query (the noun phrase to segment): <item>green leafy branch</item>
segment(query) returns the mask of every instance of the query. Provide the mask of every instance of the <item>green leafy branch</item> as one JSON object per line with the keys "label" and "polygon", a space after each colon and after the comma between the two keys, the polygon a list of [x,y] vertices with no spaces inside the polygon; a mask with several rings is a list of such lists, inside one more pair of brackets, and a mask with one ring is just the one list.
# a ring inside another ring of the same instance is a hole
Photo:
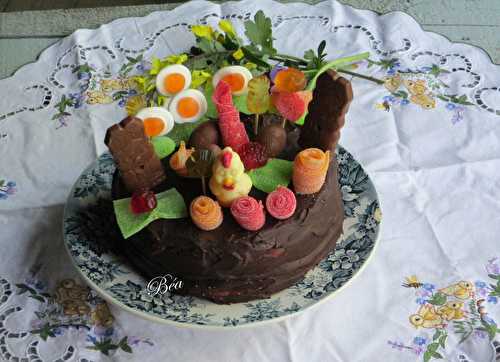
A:
{"label": "green leafy branch", "polygon": [[123,350],[124,352],[131,353],[133,352],[127,340],[129,338],[125,335],[118,343],[114,343],[112,339],[108,338],[100,341],[95,341],[93,346],[87,347],[87,349],[95,350],[100,352],[107,356],[108,356],[110,352],[119,349]]}
{"label": "green leafy branch", "polygon": [[375,61],[370,59],[367,59],[368,63],[368,68],[372,67],[373,65],[377,65],[383,68],[384,69],[389,69],[394,67],[399,60],[398,58],[392,58],[390,59],[380,59],[379,61]]}
{"label": "green leafy branch", "polygon": [[31,334],[36,335],[38,334],[42,340],[46,341],[49,337],[53,337],[52,338],[56,337],[56,333],[55,331],[60,328],[74,328],[78,329],[83,328],[90,331],[90,327],[84,324],[55,324],[51,325],[50,323],[46,323],[42,328],[36,329],[30,331]]}
{"label": "green leafy branch", "polygon": [[474,105],[474,103],[469,102],[467,96],[465,95],[466,94],[458,96],[457,94],[448,95],[445,94],[441,95],[437,95],[438,98],[446,102],[448,102],[463,105]]}
{"label": "green leafy branch", "polygon": [[123,64],[119,70],[119,75],[123,77],[127,76],[136,64],[141,62],[143,59],[143,55],[142,53],[136,57],[131,57],[127,56],[126,58],[128,62]]}
{"label": "green leafy branch", "polygon": [[42,303],[48,302],[51,297],[48,293],[39,292],[33,288],[25,284],[21,283],[20,284],[16,284],[16,287],[19,289],[18,294],[21,295],[27,293],[29,293],[28,297],[39,301]]}
{"label": "green leafy branch", "polygon": [[443,359],[443,357],[437,350],[440,348],[444,349],[446,341],[448,334],[446,330],[442,329],[436,329],[436,330],[433,336],[433,342],[428,345],[424,354],[424,362],[429,362],[432,358],[437,359]]}
{"label": "green leafy branch", "polygon": [[62,95],[62,96],[59,102],[54,106],[57,108],[58,112],[52,118],[52,120],[60,119],[60,118],[71,115],[72,114],[66,111],[67,107],[72,107],[75,105],[75,101],[72,99],[66,97],[66,95]]}

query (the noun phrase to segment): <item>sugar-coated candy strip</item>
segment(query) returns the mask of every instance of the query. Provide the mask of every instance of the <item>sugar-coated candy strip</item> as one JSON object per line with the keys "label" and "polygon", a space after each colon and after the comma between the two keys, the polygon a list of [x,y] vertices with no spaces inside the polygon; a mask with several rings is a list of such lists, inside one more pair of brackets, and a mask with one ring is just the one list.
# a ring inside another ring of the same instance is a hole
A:
{"label": "sugar-coated candy strip", "polygon": [[245,196],[237,199],[232,203],[231,208],[231,213],[240,226],[245,229],[251,231],[255,231],[261,229],[265,222],[265,214],[263,205],[261,201],[258,201],[254,198],[249,196]]}
{"label": "sugar-coated candy strip", "polygon": [[278,186],[278,188],[274,191],[269,194],[266,199],[266,209],[271,215],[277,219],[283,220],[288,218],[292,216],[295,212],[297,203],[295,195],[291,190],[286,187],[282,186]]}
{"label": "sugar-coated candy strip", "polygon": [[199,196],[192,201],[190,207],[190,212],[191,218],[194,224],[199,228],[203,230],[208,231],[213,230],[220,226],[223,220],[223,216],[221,208],[218,202],[206,196]]}
{"label": "sugar-coated candy strip", "polygon": [[330,160],[330,151],[324,152],[317,148],[309,148],[302,151],[295,156],[292,179],[295,191],[298,194],[310,194],[318,192],[324,184],[329,166]]}

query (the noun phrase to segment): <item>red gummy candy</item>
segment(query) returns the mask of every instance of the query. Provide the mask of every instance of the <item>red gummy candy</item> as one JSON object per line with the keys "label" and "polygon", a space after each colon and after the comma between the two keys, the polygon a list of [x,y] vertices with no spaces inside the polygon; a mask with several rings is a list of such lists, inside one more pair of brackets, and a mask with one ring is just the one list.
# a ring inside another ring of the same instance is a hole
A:
{"label": "red gummy candy", "polygon": [[224,146],[229,146],[236,152],[240,146],[249,142],[249,138],[246,132],[244,124],[240,120],[239,112],[234,106],[232,102],[231,88],[226,82],[220,81],[217,85],[212,97],[214,104],[215,104],[219,114],[219,129],[221,133]]}
{"label": "red gummy candy", "polygon": [[221,80],[217,85],[213,94],[212,99],[219,113],[224,112],[224,109],[219,109],[219,107],[232,106],[233,104],[232,99],[231,88],[229,84]]}
{"label": "red gummy candy", "polygon": [[296,207],[297,201],[294,193],[288,188],[280,185],[277,189],[269,194],[266,199],[266,209],[271,215],[277,219],[283,220],[289,218],[294,214]]}
{"label": "red gummy candy", "polygon": [[132,196],[130,205],[132,213],[137,214],[148,212],[156,208],[157,204],[156,196],[152,191],[148,190],[141,190],[134,192]]}
{"label": "red gummy candy", "polygon": [[250,142],[240,146],[237,152],[239,155],[244,165],[246,170],[249,170],[257,168],[262,167],[267,163],[268,159],[267,152],[266,153],[265,148],[262,144],[255,142]]}
{"label": "red gummy candy", "polygon": [[292,92],[294,93],[282,92],[276,93],[272,98],[276,107],[280,114],[290,121],[294,122],[301,118],[307,108],[308,104],[312,98],[312,94],[308,91],[303,91],[299,92]]}
{"label": "red gummy candy", "polygon": [[231,213],[235,219],[241,227],[247,230],[254,231],[259,230],[265,223],[265,215],[262,203],[261,201],[258,201],[254,198],[249,196],[245,196],[237,199],[232,203],[230,209]]}

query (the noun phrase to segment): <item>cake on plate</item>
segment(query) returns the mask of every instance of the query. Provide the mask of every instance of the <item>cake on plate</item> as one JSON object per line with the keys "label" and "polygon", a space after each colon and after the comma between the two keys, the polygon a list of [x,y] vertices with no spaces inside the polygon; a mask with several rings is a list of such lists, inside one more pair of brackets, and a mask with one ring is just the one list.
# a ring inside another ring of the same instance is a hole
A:
{"label": "cake on plate", "polygon": [[296,57],[276,56],[271,39],[258,41],[251,30],[268,22],[261,12],[245,26],[251,45],[245,46],[227,20],[219,22],[220,33],[207,26],[192,26],[197,45],[188,53],[153,61],[149,74],[135,79],[142,89],[136,109],[128,109],[129,116],[108,129],[105,141],[118,167],[113,177],[112,194],[115,216],[122,235],[117,249],[147,280],[169,274],[183,282],[177,293],[205,298],[218,303],[233,303],[265,298],[298,282],[334,248],[342,230],[344,211],[338,180],[338,168],[335,151],[348,108],[353,96],[351,83],[332,69],[365,57],[355,56],[327,63],[323,61],[325,44],[321,43],[312,63]]}

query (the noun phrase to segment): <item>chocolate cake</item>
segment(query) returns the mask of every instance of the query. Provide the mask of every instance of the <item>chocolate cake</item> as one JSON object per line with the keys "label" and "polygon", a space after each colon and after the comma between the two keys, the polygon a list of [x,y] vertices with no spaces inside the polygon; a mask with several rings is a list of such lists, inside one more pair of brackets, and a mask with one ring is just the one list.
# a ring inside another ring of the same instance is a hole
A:
{"label": "chocolate cake", "polygon": [[[288,187],[296,193],[296,209],[292,216],[282,221],[267,215],[264,226],[256,231],[246,230],[236,222],[229,208],[223,208],[223,223],[213,230],[207,231],[198,228],[189,217],[174,219],[161,219],[154,221],[142,230],[121,242],[118,251],[128,259],[146,279],[150,279],[171,273],[185,284],[177,293],[205,298],[218,303],[233,303],[265,298],[298,282],[334,248],[341,233],[344,216],[343,204],[338,182],[338,165],[333,152],[337,144],[340,129],[343,125],[345,114],[352,97],[351,84],[333,71],[327,71],[318,78],[304,126],[288,125],[286,147],[277,157],[292,161],[303,148],[313,147],[326,151],[332,151],[324,184],[318,192],[306,194],[297,193],[292,183]],[[200,180],[181,176],[169,167],[170,156],[162,160],[165,177],[156,171],[153,177],[145,182],[151,182],[151,189],[156,193],[174,188],[181,194],[187,206],[202,193]],[[114,200],[131,196],[130,184],[118,169],[113,178],[112,196]],[[121,157],[128,152],[137,155],[144,153],[142,141],[134,145],[125,145],[126,151],[112,152],[115,157]],[[267,194],[253,187],[248,195],[265,203]],[[134,174],[134,183],[145,183],[137,179],[137,173],[128,167],[126,172]],[[273,122],[273,117],[264,117],[263,127]],[[106,138],[108,143],[113,139],[112,128]],[[206,196],[214,197],[210,192]]]}

